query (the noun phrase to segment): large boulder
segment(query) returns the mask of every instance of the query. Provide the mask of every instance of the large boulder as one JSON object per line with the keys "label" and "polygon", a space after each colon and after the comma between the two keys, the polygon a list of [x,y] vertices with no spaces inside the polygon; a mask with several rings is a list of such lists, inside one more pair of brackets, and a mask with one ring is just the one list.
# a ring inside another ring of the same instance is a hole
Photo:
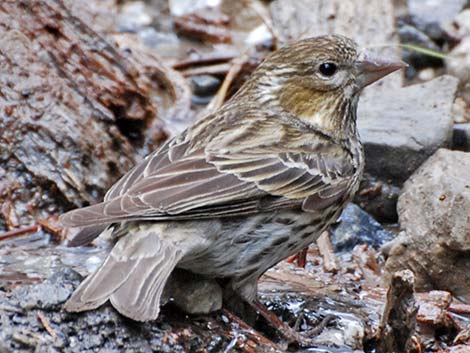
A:
{"label": "large boulder", "polygon": [[442,76],[426,83],[394,89],[375,89],[366,91],[359,103],[358,116],[358,127],[365,150],[366,160],[366,171],[360,190],[356,196],[355,202],[380,221],[397,222],[396,204],[399,186],[408,179],[417,168],[438,149],[449,147],[452,143],[453,121],[453,104],[459,80],[451,76]]}
{"label": "large boulder", "polygon": [[448,290],[470,302],[470,233],[470,153],[440,149],[420,167],[404,185],[403,192],[399,198],[398,207],[400,226],[403,232],[390,244],[386,268],[388,275],[405,268],[411,269],[416,274],[416,286],[418,290],[441,289]]}
{"label": "large boulder", "polygon": [[366,155],[366,171],[383,180],[391,180],[399,183],[404,181],[429,157],[439,148],[450,146],[452,139],[453,119],[452,108],[458,83],[457,79],[451,76],[443,76],[425,83],[406,87],[392,91],[366,95],[359,103],[359,117],[358,124]]}

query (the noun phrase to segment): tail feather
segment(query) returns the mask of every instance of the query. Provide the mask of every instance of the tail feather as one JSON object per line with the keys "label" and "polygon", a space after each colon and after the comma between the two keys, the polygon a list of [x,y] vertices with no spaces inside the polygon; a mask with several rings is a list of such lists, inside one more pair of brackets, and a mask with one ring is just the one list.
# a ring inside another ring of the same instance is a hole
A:
{"label": "tail feather", "polygon": [[67,246],[71,247],[75,247],[85,245],[89,243],[101,234],[110,224],[99,224],[85,227],[77,228],[70,228],[70,234],[69,238],[67,242]]}
{"label": "tail feather", "polygon": [[72,210],[60,216],[60,221],[64,226],[71,227],[85,227],[97,225],[108,224],[112,223],[118,219],[122,219],[122,215],[119,217],[114,217],[116,216],[106,214],[105,209],[108,202],[103,202],[85,207]]}
{"label": "tail feather", "polygon": [[145,233],[141,231],[135,234],[131,234],[120,239],[103,264],[96,272],[88,277],[78,288],[64,306],[67,311],[83,311],[93,309],[110,300],[113,306],[122,314],[137,321],[147,321],[156,319],[159,313],[160,301],[165,283],[173,270],[183,255],[182,250],[170,243],[161,240],[155,232]]}

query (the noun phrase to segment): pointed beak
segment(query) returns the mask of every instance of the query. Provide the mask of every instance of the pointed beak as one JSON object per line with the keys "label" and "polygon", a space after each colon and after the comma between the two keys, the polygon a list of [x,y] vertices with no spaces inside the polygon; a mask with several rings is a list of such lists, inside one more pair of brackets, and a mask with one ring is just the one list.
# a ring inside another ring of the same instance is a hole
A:
{"label": "pointed beak", "polygon": [[361,89],[369,85],[387,75],[393,72],[403,68],[407,67],[408,65],[402,61],[397,59],[391,59],[384,57],[379,56],[370,52],[364,49],[360,54],[357,62],[358,78],[358,84]]}

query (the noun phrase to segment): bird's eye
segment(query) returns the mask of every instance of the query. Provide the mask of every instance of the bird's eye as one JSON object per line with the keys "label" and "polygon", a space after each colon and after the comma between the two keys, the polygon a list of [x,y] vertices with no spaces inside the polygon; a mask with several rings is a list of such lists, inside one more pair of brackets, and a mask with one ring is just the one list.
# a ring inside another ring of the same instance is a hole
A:
{"label": "bird's eye", "polygon": [[327,63],[323,63],[319,66],[319,70],[321,74],[328,77],[332,76],[336,73],[337,69],[337,65],[333,63],[329,62],[325,62]]}

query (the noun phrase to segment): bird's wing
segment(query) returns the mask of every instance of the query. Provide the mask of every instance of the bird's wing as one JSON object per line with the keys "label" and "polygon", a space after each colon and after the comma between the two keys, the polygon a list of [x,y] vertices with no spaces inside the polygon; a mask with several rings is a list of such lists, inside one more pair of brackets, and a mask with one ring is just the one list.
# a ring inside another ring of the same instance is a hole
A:
{"label": "bird's wing", "polygon": [[348,151],[327,138],[312,131],[308,132],[308,144],[304,144],[305,135],[295,129],[279,128],[272,130],[273,126],[254,124],[221,132],[202,148],[194,148],[190,139],[170,142],[124,176],[109,192],[105,202],[69,212],[60,218],[66,226],[85,226],[141,219],[163,220],[168,219],[205,219],[215,217],[241,215],[287,207],[302,207],[307,211],[314,211],[327,206],[342,196],[349,187],[354,171],[351,156]]}

